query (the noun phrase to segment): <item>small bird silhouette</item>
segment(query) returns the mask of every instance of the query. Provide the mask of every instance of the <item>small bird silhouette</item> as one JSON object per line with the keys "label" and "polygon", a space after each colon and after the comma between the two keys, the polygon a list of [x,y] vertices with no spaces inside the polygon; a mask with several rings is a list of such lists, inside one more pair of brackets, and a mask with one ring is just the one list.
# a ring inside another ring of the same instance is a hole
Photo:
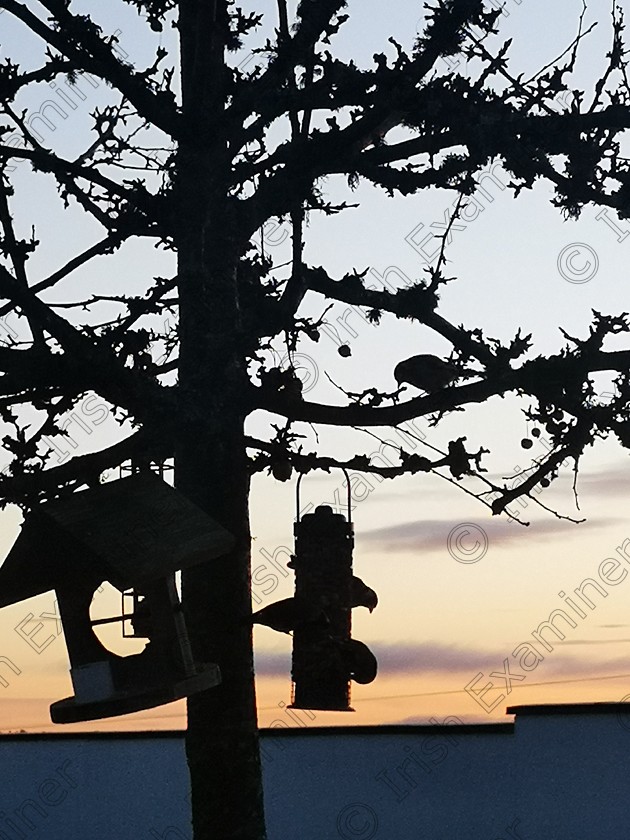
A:
{"label": "small bird silhouette", "polygon": [[420,354],[399,362],[394,369],[394,377],[399,385],[407,383],[423,391],[431,393],[438,391],[451,384],[456,380],[466,374],[453,363],[430,354]]}
{"label": "small bird silhouette", "polygon": [[351,607],[363,606],[368,608],[371,613],[378,604],[378,597],[375,591],[369,587],[357,576],[353,576],[351,580]]}
{"label": "small bird silhouette", "polygon": [[337,647],[341,656],[344,668],[347,672],[349,678],[360,684],[369,684],[376,678],[378,665],[375,657],[368,647],[363,643],[357,640],[351,639],[337,642]]}
{"label": "small bird silhouette", "polygon": [[280,632],[289,633],[294,630],[305,625],[322,623],[327,624],[328,620],[321,606],[297,597],[291,597],[273,603],[254,613],[251,618],[251,623],[267,626]]}

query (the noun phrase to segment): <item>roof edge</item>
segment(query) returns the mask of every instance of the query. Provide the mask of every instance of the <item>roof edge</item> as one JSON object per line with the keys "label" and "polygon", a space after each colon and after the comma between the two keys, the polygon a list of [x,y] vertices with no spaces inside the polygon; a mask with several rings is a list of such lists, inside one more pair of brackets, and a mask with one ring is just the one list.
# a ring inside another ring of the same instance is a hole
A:
{"label": "roof edge", "polygon": [[[458,735],[473,734],[492,734],[509,735],[514,732],[514,723],[482,723],[478,724],[448,724],[444,725],[418,724],[365,725],[351,726],[298,726],[264,727],[259,730],[263,737],[315,737],[359,735],[402,735],[447,733],[451,736],[455,731]],[[184,739],[185,729],[177,730],[102,731],[58,732],[0,733],[0,741],[23,740],[132,740]]]}
{"label": "roof edge", "polygon": [[518,716],[571,715],[618,714],[630,716],[630,704],[626,702],[594,702],[589,703],[545,704],[520,705],[507,707],[506,713]]}

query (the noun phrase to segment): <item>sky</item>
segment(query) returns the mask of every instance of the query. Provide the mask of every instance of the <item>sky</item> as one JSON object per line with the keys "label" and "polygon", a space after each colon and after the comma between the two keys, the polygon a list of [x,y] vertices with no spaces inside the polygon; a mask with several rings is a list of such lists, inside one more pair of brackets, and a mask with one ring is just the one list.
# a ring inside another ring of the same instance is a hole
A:
{"label": "sky", "polygon": [[[515,519],[493,516],[472,494],[484,489],[474,479],[458,483],[434,472],[388,481],[353,474],[354,571],[379,593],[377,609],[353,611],[353,636],[369,645],[379,661],[379,673],[372,685],[352,687],[352,714],[289,711],[291,638],[263,626],[254,628],[260,724],[295,726],[504,721],[507,706],[532,703],[618,701],[630,697],[630,574],[630,525],[627,520],[628,454],[613,441],[604,441],[584,455],[575,497],[571,464],[537,500],[581,524],[554,516],[529,499],[510,506]],[[457,278],[443,290],[439,312],[454,323],[483,328],[486,334],[506,341],[520,329],[533,334],[534,354],[557,352],[565,342],[558,328],[585,337],[593,308],[610,315],[629,310],[626,276],[630,244],[630,225],[609,212],[587,207],[579,221],[565,221],[550,202],[551,190],[543,183],[515,200],[507,186],[509,177],[496,165],[479,178],[479,188],[448,243],[449,274]],[[310,218],[304,259],[338,277],[354,269],[367,272],[373,286],[404,285],[422,276],[456,197],[442,190],[393,200],[363,183],[348,198],[361,206],[331,218]],[[307,399],[339,403],[339,386],[356,391],[373,386],[392,391],[394,364],[420,351],[447,355],[449,344],[426,329],[385,315],[378,329],[347,306],[335,304],[320,342],[301,345],[299,357]],[[428,457],[465,433],[469,449],[490,448],[483,462],[490,478],[510,480],[546,450],[545,433],[536,438],[521,411],[528,404],[510,396],[451,416],[436,430],[421,418],[401,432],[372,429],[389,447],[364,432],[318,428],[320,451],[344,457],[359,453],[393,457],[403,438],[410,449]],[[67,659],[53,592],[0,610],[3,646],[0,655],[1,730],[59,731],[49,720],[48,704],[71,693]],[[295,485],[257,474],[252,483],[253,601],[256,608],[293,594],[293,577],[286,564],[293,549]],[[31,261],[34,281],[43,278],[100,237],[98,227],[73,209],[60,209],[52,182],[33,177],[24,163],[15,168],[15,208],[26,232],[32,223],[42,244]],[[551,9],[543,0],[507,0],[498,42],[512,37],[513,72],[530,74],[560,54],[576,34],[580,0],[558,0]],[[96,290],[109,295],[142,288],[153,275],[168,276],[174,272],[173,254],[134,241],[44,295],[49,302],[64,303]],[[357,1],[348,4],[352,16],[333,44],[336,54],[369,66],[372,54],[387,48],[386,33],[409,46],[422,22],[421,3]],[[69,156],[81,150],[92,109],[109,101],[107,87],[84,84],[70,95],[73,108],[56,91],[35,89],[22,104],[33,113],[52,96],[59,110],[46,111],[50,123],[38,123],[45,143]],[[88,395],[67,420],[70,438],[51,438],[56,463],[105,445],[128,431],[99,396]],[[152,44],[173,45],[173,32],[147,36],[132,7],[84,2],[76,7],[94,13],[106,32],[118,31],[119,49],[138,66],[150,62]],[[588,87],[598,78],[609,37],[609,2],[591,2],[586,21],[599,23],[584,45],[574,84]],[[142,713],[85,724],[83,728],[110,730],[184,727],[184,703],[180,702]],[[303,482],[300,508],[327,502],[342,511],[346,492],[342,473],[308,475]],[[0,16],[0,51],[37,63],[37,47],[5,14]],[[263,231],[265,249],[279,265],[291,254],[287,229],[272,221]],[[19,533],[20,513],[10,508],[0,518],[0,558],[5,556]],[[93,599],[92,617],[111,615],[117,608],[117,594],[107,587]],[[348,194],[342,178],[330,178],[323,187],[332,200]],[[250,432],[268,436],[270,418],[257,413],[249,421]],[[103,638],[118,653],[138,650],[108,630]],[[569,618],[556,621],[565,639],[541,628],[561,608]],[[305,301],[303,313],[321,314],[323,301],[313,294]],[[600,374],[594,383],[603,400],[610,391],[610,379]],[[306,450],[317,446],[313,428],[301,426]],[[0,324],[11,335],[22,327],[11,315]],[[340,342],[352,347],[349,359],[336,353]],[[442,72],[466,72],[465,61]],[[520,447],[525,436],[534,441],[531,450]],[[247,49],[235,62],[253,60]]]}

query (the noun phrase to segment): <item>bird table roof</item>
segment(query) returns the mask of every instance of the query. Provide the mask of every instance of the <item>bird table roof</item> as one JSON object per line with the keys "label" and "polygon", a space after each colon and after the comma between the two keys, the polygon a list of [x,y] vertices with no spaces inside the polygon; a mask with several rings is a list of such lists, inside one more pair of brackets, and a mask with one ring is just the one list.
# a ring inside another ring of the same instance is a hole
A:
{"label": "bird table roof", "polygon": [[0,569],[0,606],[5,606],[59,587],[77,576],[99,583],[105,579],[121,590],[137,586],[195,564],[224,554],[233,547],[234,537],[182,494],[151,473],[142,473],[75,493],[66,498],[44,503],[26,517],[21,533]]}

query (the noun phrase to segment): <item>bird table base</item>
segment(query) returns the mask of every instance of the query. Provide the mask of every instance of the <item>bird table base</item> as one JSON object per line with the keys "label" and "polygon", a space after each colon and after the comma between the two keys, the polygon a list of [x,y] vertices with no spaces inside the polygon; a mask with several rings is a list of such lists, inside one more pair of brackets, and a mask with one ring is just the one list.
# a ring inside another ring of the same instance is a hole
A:
{"label": "bird table base", "polygon": [[70,697],[53,703],[50,707],[51,722],[60,724],[73,723],[127,714],[173,702],[193,694],[217,686],[222,682],[218,665],[211,664],[201,667],[200,672],[194,675],[169,684],[163,684],[133,691],[117,692],[107,698],[90,702],[79,702],[76,697]]}

